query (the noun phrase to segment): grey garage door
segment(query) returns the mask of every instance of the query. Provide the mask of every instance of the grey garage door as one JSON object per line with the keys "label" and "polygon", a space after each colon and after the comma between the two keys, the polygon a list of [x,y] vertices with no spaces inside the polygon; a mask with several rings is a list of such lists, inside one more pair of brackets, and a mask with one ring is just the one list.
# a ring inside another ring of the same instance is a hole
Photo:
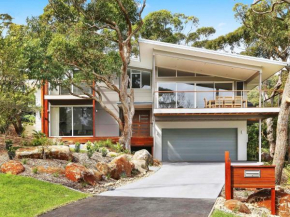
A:
{"label": "grey garage door", "polygon": [[218,128],[220,129],[162,129],[162,157],[163,161],[224,161],[224,151],[230,151],[231,160],[237,160],[237,129],[231,128],[224,129]]}

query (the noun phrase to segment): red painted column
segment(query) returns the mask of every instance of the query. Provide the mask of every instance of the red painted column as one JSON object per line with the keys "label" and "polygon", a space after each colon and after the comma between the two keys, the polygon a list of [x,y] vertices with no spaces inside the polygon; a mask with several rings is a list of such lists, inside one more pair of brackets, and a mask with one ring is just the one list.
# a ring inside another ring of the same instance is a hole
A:
{"label": "red painted column", "polygon": [[232,199],[233,197],[233,190],[231,184],[231,162],[230,158],[229,153],[227,150],[225,153],[225,199],[228,200]]}
{"label": "red painted column", "polygon": [[271,214],[274,215],[275,215],[276,212],[275,207],[276,209],[275,204],[275,188],[272,188],[271,191]]}
{"label": "red painted column", "polygon": [[48,133],[49,129],[48,131],[49,127],[48,108],[48,100],[45,99],[45,95],[48,95],[48,83],[46,80],[44,87],[44,99],[43,97],[44,103],[44,107],[43,105],[44,111],[44,134],[45,132],[46,136],[49,136],[49,131]]}

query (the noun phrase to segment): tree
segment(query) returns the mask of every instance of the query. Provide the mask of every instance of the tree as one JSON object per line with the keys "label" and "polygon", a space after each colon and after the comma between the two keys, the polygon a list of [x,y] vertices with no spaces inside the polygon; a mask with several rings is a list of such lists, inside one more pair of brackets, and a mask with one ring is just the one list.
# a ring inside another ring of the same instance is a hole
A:
{"label": "tree", "polygon": [[[143,21],[141,16],[146,4],[145,0],[141,3],[137,1],[129,0],[103,0],[95,1],[73,0],[50,0],[43,14],[38,18],[34,18],[29,21],[31,40],[26,49],[35,58],[30,58],[30,76],[36,78],[50,81],[52,88],[58,85],[66,87],[71,94],[78,97],[95,100],[116,120],[122,133],[119,142],[123,145],[130,150],[132,131],[132,120],[135,112],[134,105],[134,92],[132,88],[128,88],[128,83],[129,79],[127,71],[132,51],[132,39],[138,32],[143,25]],[[109,109],[102,100],[104,96],[101,90],[105,88],[111,90],[118,94],[121,103],[121,107],[123,114],[123,120]],[[78,89],[80,94],[75,93],[70,90],[71,85]],[[117,76],[120,80],[120,87],[113,82]]]}
{"label": "tree", "polygon": [[[174,14],[167,10],[161,10],[149,13],[144,19],[144,24],[140,32],[141,37],[147,39],[164,42],[176,44],[181,44],[183,43],[187,45],[197,46],[200,47],[205,44],[209,36],[213,35],[215,33],[215,29],[212,27],[207,27],[197,28],[199,20],[193,16],[187,16],[184,14],[178,13],[174,13]],[[193,32],[194,27],[197,27],[196,31]]]}
{"label": "tree", "polygon": [[24,131],[23,122],[27,116],[36,111],[34,92],[35,89],[33,83],[27,81],[27,77],[26,70],[27,62],[23,55],[22,50],[25,39],[25,27],[20,25],[12,24],[12,17],[6,14],[2,14],[0,17],[0,131],[5,133],[9,126],[13,125],[17,134],[19,135]]}

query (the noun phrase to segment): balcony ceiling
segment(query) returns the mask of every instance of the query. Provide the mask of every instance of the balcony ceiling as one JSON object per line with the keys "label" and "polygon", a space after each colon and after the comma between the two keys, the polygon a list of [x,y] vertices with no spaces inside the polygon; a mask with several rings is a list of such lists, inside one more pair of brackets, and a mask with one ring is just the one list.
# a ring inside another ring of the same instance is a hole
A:
{"label": "balcony ceiling", "polygon": [[[271,60],[267,59],[227,53],[191,47],[148,40],[141,39],[139,40],[140,54],[140,60],[132,60],[130,66],[139,68],[152,69],[153,54],[155,54],[157,66],[204,74],[221,77],[228,78],[235,80],[247,81],[249,79],[260,70],[262,70],[262,80],[264,81],[287,65],[286,63]],[[248,84],[248,89],[257,86],[259,79],[257,77]]]}

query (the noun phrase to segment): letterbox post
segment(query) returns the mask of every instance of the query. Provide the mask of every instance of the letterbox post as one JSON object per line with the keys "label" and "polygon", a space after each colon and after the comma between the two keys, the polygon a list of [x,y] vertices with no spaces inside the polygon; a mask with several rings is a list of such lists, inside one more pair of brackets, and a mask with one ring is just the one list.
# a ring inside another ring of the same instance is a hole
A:
{"label": "letterbox post", "polygon": [[271,188],[271,214],[274,215],[276,214],[276,210],[274,209],[276,208],[275,205],[275,188]]}
{"label": "letterbox post", "polygon": [[231,179],[231,162],[230,158],[229,153],[227,150],[225,153],[225,196],[226,200],[229,200],[233,198],[232,192]]}

